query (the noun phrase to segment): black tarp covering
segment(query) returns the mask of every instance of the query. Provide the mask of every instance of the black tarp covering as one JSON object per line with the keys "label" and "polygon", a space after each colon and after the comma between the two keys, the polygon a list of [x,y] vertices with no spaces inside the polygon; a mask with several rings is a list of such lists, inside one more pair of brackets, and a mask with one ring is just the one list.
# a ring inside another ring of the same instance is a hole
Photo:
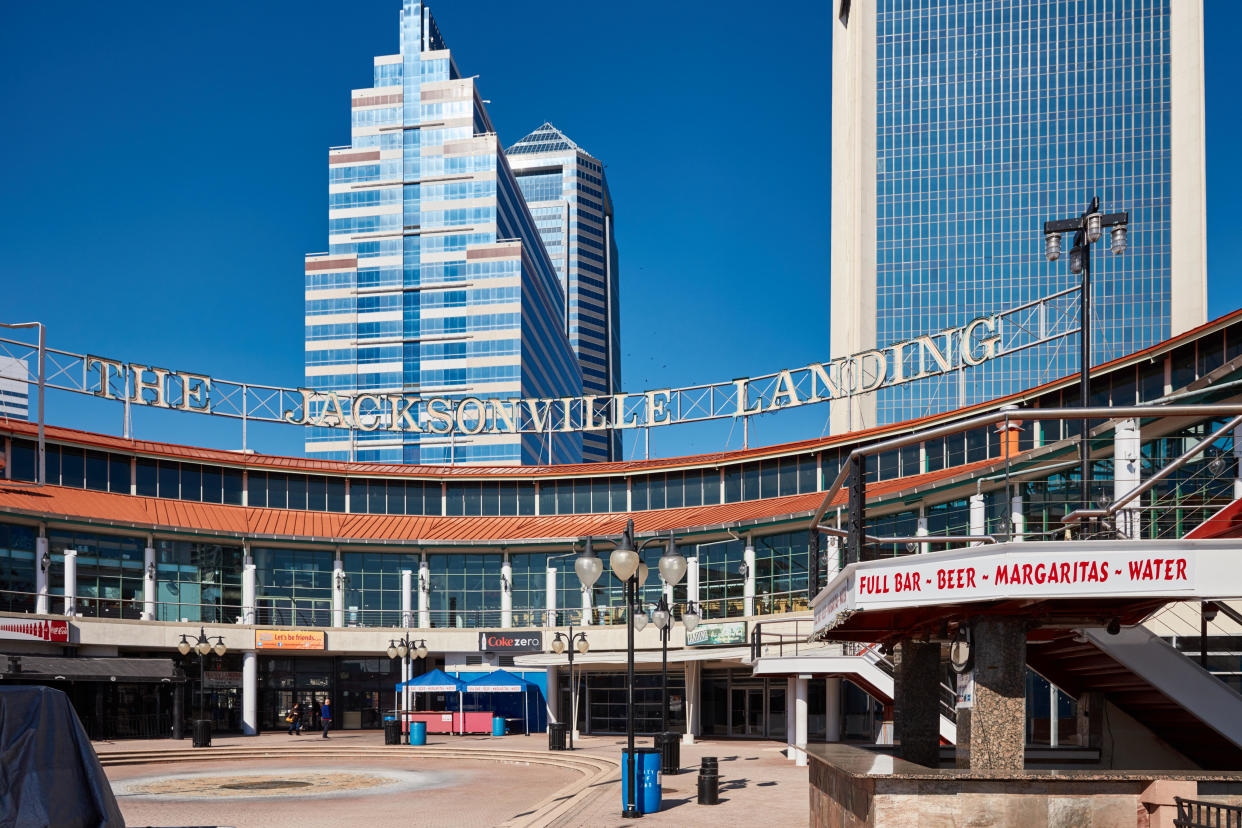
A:
{"label": "black tarp covering", "polygon": [[67,696],[52,687],[0,687],[0,828],[74,828],[90,826],[124,828],[124,822],[108,781],[91,744]]}

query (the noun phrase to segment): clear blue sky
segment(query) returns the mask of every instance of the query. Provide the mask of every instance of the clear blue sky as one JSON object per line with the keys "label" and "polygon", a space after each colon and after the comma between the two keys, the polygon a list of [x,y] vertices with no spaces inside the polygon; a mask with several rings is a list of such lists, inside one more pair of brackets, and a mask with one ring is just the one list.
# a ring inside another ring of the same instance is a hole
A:
{"label": "clear blue sky", "polygon": [[[0,211],[2,321],[44,320],[55,347],[262,383],[297,386],[302,380],[302,254],[326,249],[326,149],[349,142],[349,89],[370,86],[371,56],[397,52],[397,0],[223,3],[12,3],[0,28],[0,79],[5,117],[0,143],[8,168]],[[480,74],[480,89],[506,145],[548,119],[605,162],[616,205],[623,299],[623,385],[632,391],[740,377],[821,360],[828,356],[830,29],[828,0],[793,0],[775,5],[689,0],[652,6],[570,2],[511,3],[443,0],[431,6],[463,74]],[[1207,0],[1209,299],[1212,317],[1242,306],[1240,123],[1231,89],[1242,10],[1227,0]],[[224,420],[139,410],[135,436],[233,448],[241,442],[237,424]],[[740,430],[726,424],[654,432],[652,454],[667,455],[740,447]],[[120,408],[58,395],[49,401],[49,422],[118,432]],[[751,444],[816,436],[822,429],[827,408],[811,407],[754,423]],[[301,432],[295,427],[252,427],[250,447],[274,453],[301,454]]]}

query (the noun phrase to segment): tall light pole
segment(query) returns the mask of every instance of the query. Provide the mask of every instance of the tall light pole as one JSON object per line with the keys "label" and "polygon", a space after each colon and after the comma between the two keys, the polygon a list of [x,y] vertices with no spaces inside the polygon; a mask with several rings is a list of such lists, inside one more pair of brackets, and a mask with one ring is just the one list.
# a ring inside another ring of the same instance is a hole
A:
{"label": "tall light pole", "polygon": [[[1062,248],[1062,233],[1075,232],[1069,259],[1070,273],[1081,274],[1080,307],[1080,378],[1082,407],[1090,406],[1090,374],[1092,362],[1091,299],[1091,245],[1102,239],[1104,227],[1110,227],[1110,250],[1115,256],[1123,253],[1127,246],[1128,212],[1105,214],[1099,213],[1099,198],[1095,195],[1086,211],[1078,217],[1044,222],[1045,256],[1049,262],[1055,261],[1060,257]],[[1090,506],[1090,453],[1089,422],[1085,417],[1082,422],[1081,447],[1081,497],[1084,509]]]}
{"label": "tall light pole", "polygon": [[[667,734],[669,713],[668,688],[667,653],[669,636],[672,624],[672,618],[665,591],[662,590],[661,598],[652,616],[652,621],[660,631],[662,656],[662,687],[661,732]],[[671,587],[675,587],[684,577],[687,567],[686,559],[677,553],[675,538],[671,534],[658,564],[661,579]]]}
{"label": "tall light pole", "polygon": [[408,710],[409,687],[405,685],[413,678],[410,674],[411,656],[418,659],[424,659],[429,653],[424,639],[412,640],[407,631],[400,639],[391,640],[386,652],[390,659],[401,658],[403,666],[403,688],[401,705],[404,711]]}
{"label": "tall light pole", "polygon": [[[216,637],[216,644],[212,644],[209,637],[205,635],[205,628],[200,626],[200,635],[192,642],[183,633],[177,648],[181,655],[186,656],[193,650],[199,656],[200,666],[200,693],[198,722],[203,721],[206,709],[205,694],[205,657],[213,651],[221,657],[228,651],[221,635]],[[200,747],[209,746],[209,740],[205,743],[200,743],[196,729],[193,747]]]}
{"label": "tall light pole", "polygon": [[560,632],[555,633],[551,646],[553,652],[559,654],[567,652],[569,668],[570,702],[570,724],[568,732],[568,748],[573,751],[573,732],[577,721],[576,688],[573,669],[574,659],[574,649],[585,655],[589,650],[589,643],[584,632],[574,633],[572,623],[568,629],[568,635]]}

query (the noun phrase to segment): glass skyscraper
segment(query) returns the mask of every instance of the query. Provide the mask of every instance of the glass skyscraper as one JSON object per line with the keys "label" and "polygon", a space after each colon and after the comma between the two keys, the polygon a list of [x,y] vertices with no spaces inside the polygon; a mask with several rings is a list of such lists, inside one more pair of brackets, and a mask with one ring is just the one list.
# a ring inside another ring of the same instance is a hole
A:
{"label": "glass skyscraper", "polygon": [[[612,202],[603,165],[548,122],[505,151],[566,294],[567,329],[571,344],[578,358],[586,395],[605,396],[620,392],[620,308]],[[587,432],[582,436],[585,461],[622,460],[620,432],[610,430]]]}
{"label": "glass skyscraper", "polygon": [[[1049,264],[1043,257],[1043,221],[1078,215],[1098,194],[1103,212],[1129,210],[1129,251],[1114,258],[1099,244],[1093,257],[1093,357],[1096,364],[1142,348],[1204,322],[1206,305],[1202,26],[1201,3],[1185,0],[835,0],[833,99],[832,355],[841,356],[940,331],[1075,286],[1066,258]],[[834,431],[904,420],[993,398],[1078,371],[1078,338],[1071,336],[996,359],[968,372],[892,387],[835,407]]]}
{"label": "glass skyscraper", "polygon": [[[461,75],[426,5],[416,0],[405,0],[400,15],[400,54],[375,57],[373,86],[352,91],[351,145],[329,150],[329,251],[306,256],[306,384],[309,389],[348,395],[362,392],[448,398],[556,398],[582,395],[582,373],[566,335],[565,294],[472,79]],[[484,464],[490,465],[581,462],[583,437],[578,433],[443,435],[390,431],[354,432],[323,427],[311,429],[305,448],[311,457],[382,462]]]}

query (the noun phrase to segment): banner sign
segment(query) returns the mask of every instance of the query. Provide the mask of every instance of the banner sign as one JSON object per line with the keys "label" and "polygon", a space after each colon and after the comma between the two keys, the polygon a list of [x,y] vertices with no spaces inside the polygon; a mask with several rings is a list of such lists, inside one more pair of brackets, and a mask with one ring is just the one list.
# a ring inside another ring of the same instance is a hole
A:
{"label": "banner sign", "polygon": [[326,640],[324,631],[294,630],[255,630],[256,641],[255,645],[256,649],[275,649],[324,650],[326,646]]}
{"label": "banner sign", "polygon": [[69,625],[68,621],[52,620],[24,620],[2,619],[0,623],[0,639],[32,640],[61,643],[69,643]]}
{"label": "banner sign", "polygon": [[[973,319],[965,324],[822,362],[734,380],[638,392],[553,398],[458,397],[324,391],[237,382],[190,371],[161,368],[151,364],[45,348],[48,388],[84,394],[121,403],[252,420],[359,431],[456,435],[621,430],[757,415],[871,393],[883,388],[951,374],[1076,332],[1076,286],[1008,310]],[[36,345],[0,337],[0,354],[34,365],[40,353]]]}
{"label": "banner sign", "polygon": [[224,689],[241,687],[242,683],[242,672],[236,671],[206,670],[203,675],[205,687],[213,689]]}
{"label": "banner sign", "polygon": [[746,621],[701,623],[686,634],[686,646],[704,646],[745,644],[747,640]]}
{"label": "banner sign", "polygon": [[539,652],[543,650],[542,636],[538,634],[522,634],[487,632],[479,632],[479,648],[480,652],[505,653],[526,653]]}
{"label": "banner sign", "polygon": [[1125,542],[1064,542],[1010,543],[851,564],[815,600],[815,631],[831,629],[854,612],[1013,599],[1152,597],[1225,597],[1242,593],[1242,573],[1230,568],[1227,556],[1238,552],[1198,547],[1205,542],[1187,541],[1166,551],[1138,551]]}
{"label": "banner sign", "polygon": [[966,672],[957,674],[956,679],[955,706],[955,710],[969,709],[973,708],[974,683],[973,669]]}

